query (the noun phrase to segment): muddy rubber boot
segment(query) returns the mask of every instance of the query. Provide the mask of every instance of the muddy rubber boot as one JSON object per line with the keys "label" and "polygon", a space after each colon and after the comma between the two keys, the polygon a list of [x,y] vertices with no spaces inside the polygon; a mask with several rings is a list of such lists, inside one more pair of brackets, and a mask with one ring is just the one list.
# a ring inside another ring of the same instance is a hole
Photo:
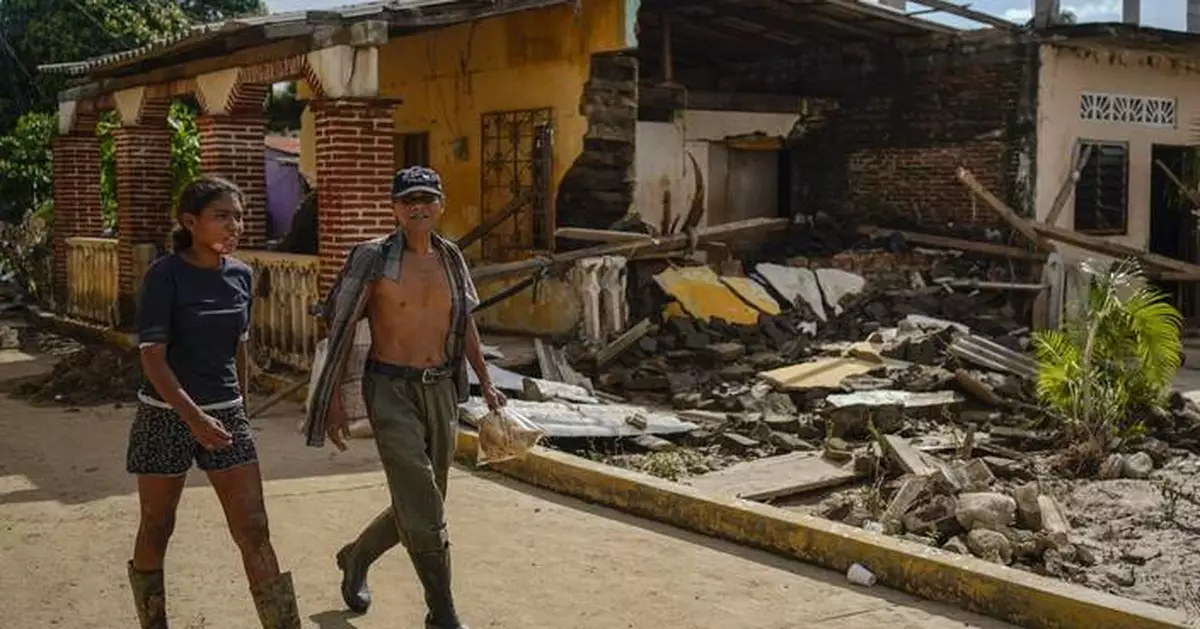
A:
{"label": "muddy rubber boot", "polygon": [[469,629],[458,620],[453,599],[451,581],[451,564],[449,550],[447,548],[440,551],[410,554],[419,579],[424,589],[428,612],[425,619],[425,629]]}
{"label": "muddy rubber boot", "polygon": [[273,579],[259,585],[251,590],[253,598],[263,629],[300,629],[301,625],[291,573],[282,573]]}
{"label": "muddy rubber boot", "polygon": [[133,562],[129,561],[127,565],[128,576],[141,629],[168,629],[168,624],[165,606],[165,592],[164,575],[162,570],[145,572],[136,570],[133,566]]}
{"label": "muddy rubber boot", "polygon": [[341,592],[344,603],[354,613],[363,614],[367,612],[371,603],[370,591],[367,582],[367,576],[369,564],[356,557],[353,551],[356,544],[352,543],[342,548],[337,554],[336,558],[338,568],[342,571]]}

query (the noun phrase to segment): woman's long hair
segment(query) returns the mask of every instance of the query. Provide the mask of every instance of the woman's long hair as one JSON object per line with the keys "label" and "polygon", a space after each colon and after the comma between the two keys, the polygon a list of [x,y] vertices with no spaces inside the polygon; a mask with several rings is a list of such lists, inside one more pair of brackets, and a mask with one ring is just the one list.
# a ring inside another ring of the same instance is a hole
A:
{"label": "woman's long hair", "polygon": [[190,182],[180,194],[176,215],[177,225],[171,234],[172,250],[177,253],[189,249],[193,243],[193,235],[183,224],[180,219],[185,214],[199,216],[210,204],[227,195],[244,204],[244,195],[234,183],[219,177],[206,175],[198,177]]}

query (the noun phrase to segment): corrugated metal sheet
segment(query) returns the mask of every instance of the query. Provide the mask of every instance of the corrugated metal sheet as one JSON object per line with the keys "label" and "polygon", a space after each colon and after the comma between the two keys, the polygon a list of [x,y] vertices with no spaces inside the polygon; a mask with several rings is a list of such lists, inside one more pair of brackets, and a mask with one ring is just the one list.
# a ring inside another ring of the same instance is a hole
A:
{"label": "corrugated metal sheet", "polygon": [[1036,379],[1038,371],[1037,363],[1032,357],[1012,350],[981,336],[964,334],[957,337],[949,346],[948,352],[956,358],[989,369],[1008,373],[1031,380]]}

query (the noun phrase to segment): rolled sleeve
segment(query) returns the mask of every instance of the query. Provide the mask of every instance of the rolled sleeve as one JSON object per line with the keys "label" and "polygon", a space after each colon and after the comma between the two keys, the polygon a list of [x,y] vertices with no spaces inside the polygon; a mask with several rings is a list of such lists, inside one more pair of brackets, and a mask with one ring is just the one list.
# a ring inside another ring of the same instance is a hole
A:
{"label": "rolled sleeve", "polygon": [[171,333],[172,305],[174,301],[174,279],[167,264],[153,264],[145,274],[138,294],[136,320],[136,330],[139,346],[168,343]]}
{"label": "rolled sleeve", "polygon": [[246,324],[239,338],[240,341],[245,342],[250,340],[251,331],[253,323],[253,308],[255,299],[254,286],[254,279],[253,270],[247,273],[245,281],[246,285],[245,288],[247,297],[246,314]]}

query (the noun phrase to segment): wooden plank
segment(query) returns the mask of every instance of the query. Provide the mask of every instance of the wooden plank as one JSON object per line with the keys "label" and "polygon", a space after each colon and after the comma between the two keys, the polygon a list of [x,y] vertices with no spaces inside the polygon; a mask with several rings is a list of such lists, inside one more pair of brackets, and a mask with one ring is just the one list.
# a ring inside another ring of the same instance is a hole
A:
{"label": "wooden plank", "polygon": [[473,281],[480,282],[528,274],[543,268],[568,264],[587,258],[608,255],[622,255],[630,257],[640,253],[685,250],[694,237],[696,244],[714,241],[726,241],[748,236],[786,229],[791,220],[782,218],[757,218],[697,230],[689,234],[678,234],[662,238],[657,241],[639,241],[605,244],[549,256],[476,267],[471,272]]}
{"label": "wooden plank", "polygon": [[646,317],[623,333],[614,341],[599,352],[596,357],[596,369],[602,370],[649,333],[655,327],[650,319]]}
{"label": "wooden plank", "polygon": [[971,172],[961,166],[957,172],[958,179],[989,206],[1012,227],[1041,249],[1050,249],[1048,243],[1035,232],[1027,221],[1021,217],[1011,208],[975,179]]}
{"label": "wooden plank", "polygon": [[1056,224],[1061,212],[1065,208],[1066,202],[1080,178],[1081,171],[1089,159],[1093,148],[1092,144],[1085,145],[1082,151],[1077,151],[1072,170],[1062,185],[1044,221],[1045,224],[1052,225]]}
{"label": "wooden plank", "polygon": [[460,250],[465,250],[477,241],[483,238],[498,226],[516,214],[525,207],[528,195],[523,193],[510,200],[507,205],[494,215],[483,222],[455,243]]}
{"label": "wooden plank", "polygon": [[655,238],[650,234],[599,229],[572,227],[563,227],[555,230],[555,237],[559,238],[589,242],[614,243],[640,241],[654,242]]}
{"label": "wooden plank", "polygon": [[1181,192],[1188,197],[1194,208],[1200,208],[1200,192],[1189,189],[1176,175],[1167,165],[1160,160],[1155,160],[1155,163]]}
{"label": "wooden plank", "polygon": [[959,5],[943,0],[910,0],[911,2],[953,15],[991,26],[998,29],[1011,32],[1017,32],[1022,28],[1020,25],[992,15],[971,9],[966,6]]}
{"label": "wooden plank", "polygon": [[1036,223],[1030,226],[1039,234],[1049,239],[1058,241],[1116,258],[1132,257],[1146,264],[1179,273],[1190,279],[1200,279],[1200,265],[1198,265],[1156,254],[1123,244],[1053,226]]}
{"label": "wooden plank", "polygon": [[1034,261],[1043,261],[1045,256],[1039,253],[1015,247],[956,238],[901,230],[883,228],[870,225],[865,225],[857,228],[858,233],[873,237],[886,237],[896,234],[911,242],[937,247],[962,250],[985,255],[992,255]]}
{"label": "wooden plank", "polygon": [[685,482],[700,490],[724,496],[737,497],[749,500],[763,500],[794,495],[816,490],[839,486],[853,481],[859,477],[852,464],[839,464],[812,452],[797,452],[737,464],[728,468],[696,477]]}
{"label": "wooden plank", "polygon": [[919,476],[925,476],[933,473],[936,469],[926,464],[920,452],[913,448],[907,439],[896,435],[884,435],[884,444],[890,459],[896,463],[907,473]]}

